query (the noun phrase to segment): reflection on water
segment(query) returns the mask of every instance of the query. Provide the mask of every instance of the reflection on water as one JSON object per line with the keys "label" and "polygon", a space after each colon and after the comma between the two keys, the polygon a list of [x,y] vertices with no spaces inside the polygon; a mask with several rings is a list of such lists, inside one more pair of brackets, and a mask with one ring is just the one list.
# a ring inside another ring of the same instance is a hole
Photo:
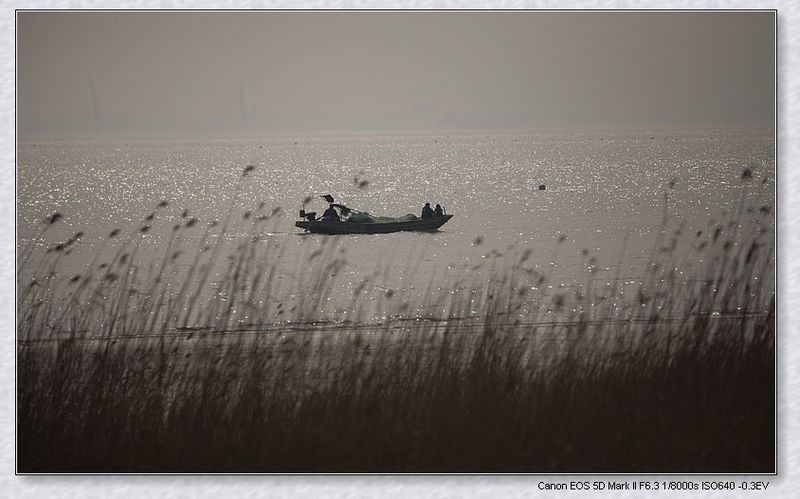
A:
{"label": "reflection on water", "polygon": [[[492,276],[510,271],[548,277],[544,288],[530,291],[549,295],[593,288],[599,296],[612,288],[617,296],[631,295],[645,277],[647,264],[657,244],[667,244],[675,231],[681,231],[673,253],[682,255],[708,235],[713,224],[740,206],[745,190],[752,206],[772,206],[775,168],[771,130],[677,130],[653,132],[507,133],[341,137],[141,140],[23,141],[18,147],[18,248],[37,247],[26,270],[31,271],[42,257],[46,242],[68,241],[78,231],[85,233],[55,269],[63,275],[82,274],[89,266],[110,262],[124,248],[141,264],[139,279],[167,277],[174,283],[201,278],[194,261],[205,245],[219,252],[206,280],[222,302],[230,297],[213,288],[230,270],[230,259],[240,242],[260,233],[258,243],[276,264],[270,296],[258,298],[256,305],[287,300],[298,302],[312,277],[314,255],[329,237],[302,234],[292,224],[305,196],[333,193],[341,203],[379,215],[418,214],[423,202],[440,203],[455,217],[438,232],[347,236],[336,239],[336,255],[344,262],[323,305],[331,316],[342,319],[354,297],[367,303],[399,303],[395,308],[367,307],[371,319],[381,319],[399,311],[402,302],[439,304],[425,299],[485,286]],[[57,210],[66,217],[40,237],[42,219]],[[447,312],[424,308],[405,312],[433,318]],[[753,182],[743,184],[740,178],[743,168],[754,168]],[[315,197],[306,208],[322,212],[324,201]],[[668,233],[658,238],[665,212],[669,217]],[[256,166],[245,178],[241,174],[246,165]],[[117,227],[123,232],[115,238],[107,237]],[[771,228],[773,216],[759,218]],[[228,227],[223,239],[219,237],[221,224]]]}

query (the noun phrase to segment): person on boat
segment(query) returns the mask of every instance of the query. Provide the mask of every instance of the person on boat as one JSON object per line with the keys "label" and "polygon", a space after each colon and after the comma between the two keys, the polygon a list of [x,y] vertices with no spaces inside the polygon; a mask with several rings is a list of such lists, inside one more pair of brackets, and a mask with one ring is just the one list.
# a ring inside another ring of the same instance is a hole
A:
{"label": "person on boat", "polygon": [[325,210],[321,218],[322,221],[339,222],[341,221],[339,215],[332,204],[330,204],[329,208]]}
{"label": "person on boat", "polygon": [[431,207],[430,208],[430,203],[425,203],[425,204],[422,210],[421,217],[423,219],[428,219],[433,218],[434,214],[434,213]]}
{"label": "person on boat", "polygon": [[442,207],[438,204],[436,204],[435,208],[433,213],[435,218],[441,218],[445,215],[444,214]]}

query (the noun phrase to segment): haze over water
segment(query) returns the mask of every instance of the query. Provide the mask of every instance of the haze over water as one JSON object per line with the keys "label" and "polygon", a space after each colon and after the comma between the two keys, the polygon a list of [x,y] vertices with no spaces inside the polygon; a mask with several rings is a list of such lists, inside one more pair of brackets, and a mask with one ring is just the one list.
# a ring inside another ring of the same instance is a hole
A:
{"label": "haze over water", "polygon": [[774,12],[552,12],[22,12],[18,14],[18,131],[26,135],[138,134],[240,132],[275,133],[484,128],[572,128],[720,126],[772,126],[774,114]]}

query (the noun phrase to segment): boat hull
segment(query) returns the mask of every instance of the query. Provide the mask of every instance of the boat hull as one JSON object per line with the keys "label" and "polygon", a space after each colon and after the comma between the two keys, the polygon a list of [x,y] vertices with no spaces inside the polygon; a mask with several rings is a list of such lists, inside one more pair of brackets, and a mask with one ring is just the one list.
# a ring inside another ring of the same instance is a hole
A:
{"label": "boat hull", "polygon": [[449,220],[454,215],[445,215],[441,217],[429,219],[420,219],[400,222],[380,223],[337,222],[319,221],[296,221],[295,226],[306,230],[312,233],[327,234],[373,234],[390,233],[404,231],[436,231]]}

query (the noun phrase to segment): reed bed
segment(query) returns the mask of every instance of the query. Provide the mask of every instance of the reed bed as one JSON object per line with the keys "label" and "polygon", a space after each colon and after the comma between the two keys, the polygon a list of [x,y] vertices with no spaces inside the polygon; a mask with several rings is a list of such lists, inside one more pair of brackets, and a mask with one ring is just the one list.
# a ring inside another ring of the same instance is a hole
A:
{"label": "reed bed", "polygon": [[[704,229],[688,235],[666,215],[645,277],[633,296],[614,285],[599,292],[588,285],[577,290],[545,293],[551,276],[528,267],[529,250],[500,259],[487,281],[457,283],[443,292],[433,286],[419,298],[409,297],[381,287],[382,270],[365,278],[346,300],[338,300],[333,318],[327,305],[347,260],[337,238],[326,238],[297,271],[293,301],[276,282],[283,249],[265,237],[269,223],[283,211],[259,205],[240,215],[232,205],[221,221],[201,221],[162,202],[134,230],[113,230],[106,240],[118,242],[111,254],[103,244],[85,273],[69,276],[58,271],[84,236],[79,233],[40,252],[29,247],[20,252],[17,337],[17,467],[19,472],[321,472],[325,473],[520,472],[764,473],[775,470],[775,334],[771,206],[753,206],[745,195],[736,210]],[[152,231],[164,231],[166,243],[159,260],[144,263],[137,257],[143,238]],[[364,293],[380,293],[374,303],[384,320],[365,323]],[[596,273],[598,262],[587,252],[584,263],[587,276]],[[53,213],[43,224],[41,239],[62,216]],[[756,183],[748,168],[741,181]]]}

